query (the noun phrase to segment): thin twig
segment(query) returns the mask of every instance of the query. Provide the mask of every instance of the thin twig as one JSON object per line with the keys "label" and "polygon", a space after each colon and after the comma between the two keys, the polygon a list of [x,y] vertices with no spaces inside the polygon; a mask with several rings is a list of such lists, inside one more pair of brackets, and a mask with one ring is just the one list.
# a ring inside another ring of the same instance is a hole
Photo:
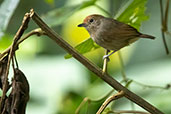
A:
{"label": "thin twig", "polygon": [[[38,29],[35,29],[31,31],[24,36],[20,39],[19,40],[16,44],[17,45],[18,45],[28,38],[33,35],[38,35],[38,36],[42,35],[46,35],[44,31],[43,32],[40,28],[36,28]],[[4,51],[0,54],[0,60],[2,60],[2,57],[8,53],[9,53],[9,52],[11,48],[11,46],[9,47]],[[17,47],[14,47],[14,50],[17,50]]]}
{"label": "thin twig", "polygon": [[16,44],[17,42],[21,37],[26,29],[27,29],[30,18],[30,14],[28,13],[26,13],[23,19],[22,25],[21,25],[16,34],[14,37],[14,38],[13,42],[9,51],[8,61],[7,64],[7,68],[5,73],[5,77],[4,81],[3,88],[2,96],[0,102],[0,112],[3,110],[1,109],[4,104],[5,100],[6,93],[8,88],[8,84],[7,86],[8,82],[8,77],[10,65],[10,62],[13,56],[14,52],[14,47],[18,46]]}
{"label": "thin twig", "polygon": [[150,88],[161,89],[166,89],[167,90],[171,88],[170,84],[168,84],[164,87],[160,86],[156,86],[144,84],[136,81],[134,80],[131,81],[134,82],[134,83],[144,87]]}
{"label": "thin twig", "polygon": [[14,59],[16,66],[17,69],[19,69],[19,66],[17,60],[15,52],[14,54]]}
{"label": "thin twig", "polygon": [[163,31],[166,32],[168,31],[168,19],[169,5],[169,0],[167,0],[166,7],[165,14],[163,22]]}
{"label": "thin twig", "polygon": [[75,114],[79,114],[79,113],[81,109],[85,104],[85,103],[90,102],[99,102],[105,99],[115,91],[113,90],[110,91],[110,92],[101,98],[94,100],[91,99],[87,97],[84,98],[78,107],[75,112]]}
{"label": "thin twig", "polygon": [[11,61],[12,59],[12,63],[13,73],[16,74],[15,68],[14,57],[12,57]]}
{"label": "thin twig", "polygon": [[84,104],[88,102],[90,99],[87,97],[85,97],[77,108],[75,112],[75,114],[79,114],[80,111]]}
{"label": "thin twig", "polygon": [[169,50],[167,45],[165,35],[163,31],[162,30],[162,35],[164,46],[165,46],[166,54],[169,54]]}
{"label": "thin twig", "polygon": [[141,107],[153,114],[164,114],[160,110],[156,108],[152,105],[140,97],[129,90],[123,86],[117,81],[108,74],[107,73],[103,74],[103,73],[102,69],[101,69],[95,65],[82,55],[77,51],[70,45],[65,41],[53,30],[44,22],[43,21],[32,9],[31,11],[31,15],[34,22],[44,31],[45,31],[47,35],[61,47],[64,49],[76,59],[91,71],[95,73],[96,75],[107,83],[115,89],[115,90],[119,91],[123,91],[125,93],[124,96]]}
{"label": "thin twig", "polygon": [[0,60],[2,60],[5,55],[8,54],[9,56],[8,63],[7,63],[8,65],[6,71],[4,86],[3,90],[3,94],[1,99],[1,103],[0,105],[3,106],[4,102],[4,98],[8,89],[6,89],[7,87],[8,75],[10,63],[11,59],[12,61],[12,66],[14,71],[15,71],[14,68],[14,60],[16,64],[17,69],[18,68],[18,64],[16,59],[15,52],[18,48],[18,45],[28,38],[29,37],[36,34],[36,35],[40,36],[41,35],[45,35],[45,32],[40,29],[40,28],[32,30],[32,31],[28,33],[23,37],[21,38],[22,35],[27,28],[29,22],[30,16],[27,12],[23,20],[22,24],[19,29],[14,38],[14,40],[11,46],[4,51],[4,52],[0,54]]}
{"label": "thin twig", "polygon": [[127,82],[128,81],[126,75],[124,67],[124,62],[120,51],[118,51],[119,63],[120,61],[121,68],[121,72],[123,80],[123,82]]}
{"label": "thin twig", "polygon": [[104,103],[103,103],[99,109],[96,114],[101,114],[110,102],[111,102],[124,96],[124,92],[122,91],[118,93],[114,95],[113,95],[106,99]]}
{"label": "thin twig", "polygon": [[160,4],[160,9],[161,15],[161,19],[162,29],[161,27],[162,37],[163,41],[166,52],[166,54],[169,54],[169,50],[167,45],[164,32],[164,28],[163,23],[164,25],[164,20],[163,7],[162,0],[159,0]]}
{"label": "thin twig", "polygon": [[141,111],[129,110],[125,110],[121,111],[109,111],[108,113],[120,114],[125,113],[138,114],[149,114],[151,113]]}

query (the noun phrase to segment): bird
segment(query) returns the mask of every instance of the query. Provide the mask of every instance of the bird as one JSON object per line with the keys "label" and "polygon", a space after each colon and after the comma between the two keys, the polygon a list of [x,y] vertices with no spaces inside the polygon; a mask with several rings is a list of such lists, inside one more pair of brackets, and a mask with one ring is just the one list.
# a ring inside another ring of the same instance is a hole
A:
{"label": "bird", "polygon": [[83,23],[79,24],[78,27],[83,27],[87,30],[94,42],[100,46],[110,51],[112,51],[110,54],[106,55],[103,56],[103,59],[108,58],[109,60],[109,56],[110,56],[117,51],[131,44],[141,38],[151,39],[155,39],[155,37],[150,35],[144,34],[137,31],[136,28],[132,27],[132,26],[122,22],[120,22],[112,18],[102,16],[102,15],[97,14],[93,14],[88,16],[84,19]]}

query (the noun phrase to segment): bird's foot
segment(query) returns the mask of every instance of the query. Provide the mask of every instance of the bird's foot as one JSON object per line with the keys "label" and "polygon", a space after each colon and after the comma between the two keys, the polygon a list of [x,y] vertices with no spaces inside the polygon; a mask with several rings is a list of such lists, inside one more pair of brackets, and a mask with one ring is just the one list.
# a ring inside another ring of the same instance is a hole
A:
{"label": "bird's foot", "polygon": [[103,58],[103,60],[107,59],[108,63],[110,61],[109,56],[111,55],[104,55]]}

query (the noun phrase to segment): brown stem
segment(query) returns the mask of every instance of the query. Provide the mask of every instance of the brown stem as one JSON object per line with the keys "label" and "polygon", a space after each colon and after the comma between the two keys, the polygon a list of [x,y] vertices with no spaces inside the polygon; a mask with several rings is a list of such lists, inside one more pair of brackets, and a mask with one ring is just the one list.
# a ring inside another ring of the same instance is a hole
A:
{"label": "brown stem", "polygon": [[103,103],[99,109],[96,114],[101,114],[107,106],[108,104],[114,100],[118,99],[124,96],[124,92],[122,91],[118,93],[114,95],[113,95],[106,99],[104,103]]}
{"label": "brown stem", "polygon": [[160,0],[160,9],[161,15],[161,19],[162,29],[161,27],[162,37],[163,41],[166,52],[166,54],[169,54],[169,50],[166,42],[164,31],[164,20],[163,7],[162,0]]}
{"label": "brown stem", "polygon": [[[24,32],[25,31],[27,27],[29,22],[30,16],[27,12],[24,18],[21,26],[16,34],[14,38],[14,40],[11,46],[7,48],[4,52],[0,54],[0,62],[2,58],[3,59],[4,56],[9,53],[8,65],[7,66],[6,72],[4,85],[2,98],[1,99],[1,103],[0,105],[3,106],[4,102],[4,98],[6,94],[7,90],[7,88],[8,74],[9,70],[10,62],[14,55],[14,59],[16,63],[16,67],[18,68],[18,64],[16,60],[15,53],[15,52],[18,48],[18,45],[28,38],[29,37],[36,34],[36,35],[40,36],[41,35],[45,35],[45,32],[40,29],[40,28],[32,30],[32,31],[28,33],[22,38],[21,37]],[[14,65],[14,64],[15,63],[11,64]]]}
{"label": "brown stem", "polygon": [[[2,96],[0,102],[1,100],[0,104],[0,108],[2,108],[3,104],[4,106],[5,98],[8,86],[7,83],[8,85],[8,77],[10,65],[10,62],[13,56],[14,52],[14,47],[18,45],[16,45],[17,42],[21,37],[26,29],[27,29],[30,18],[30,14],[28,13],[26,13],[23,19],[22,25],[21,25],[16,34],[14,37],[14,40],[9,51],[8,61],[7,63],[7,67],[6,71],[5,76],[3,87],[3,91]],[[3,109],[0,109],[0,113],[2,110]]]}
{"label": "brown stem", "polygon": [[93,100],[87,97],[84,98],[78,107],[75,112],[75,114],[79,114],[79,113],[81,109],[84,105],[85,103],[90,102],[99,102],[103,100],[113,93],[114,91],[115,90],[111,90],[110,92],[101,98],[99,99]]}
{"label": "brown stem", "polygon": [[[20,39],[18,40],[16,44],[17,46],[29,37],[33,35],[38,35],[38,36],[42,35],[46,35],[44,34],[46,33],[39,28],[38,28],[36,29],[35,29],[31,31],[24,36]],[[8,54],[11,48],[11,46],[9,47],[4,51],[0,54],[0,61],[3,57],[3,56],[7,54],[7,52]],[[14,47],[14,50],[17,50],[17,47]]]}
{"label": "brown stem", "polygon": [[103,75],[103,73],[102,69],[101,69],[95,65],[82,55],[78,52],[70,45],[65,41],[53,30],[48,26],[43,21],[32,9],[31,12],[32,19],[33,19],[36,24],[37,22],[37,24],[42,30],[46,32],[46,33],[49,37],[50,38],[55,41],[58,45],[64,49],[76,59],[91,71],[95,73],[96,75],[107,83],[111,86],[116,90],[118,91],[122,91],[124,92],[124,96],[141,107],[153,114],[164,114],[160,110],[156,108],[152,105],[140,97],[129,90],[123,86],[111,76],[105,73]]}
{"label": "brown stem", "polygon": [[165,14],[163,22],[163,30],[164,32],[168,31],[168,19],[169,5],[169,0],[167,0],[166,7]]}
{"label": "brown stem", "polygon": [[143,87],[151,88],[158,89],[163,89],[167,90],[171,88],[170,84],[168,84],[164,87],[160,86],[156,86],[144,84],[136,81],[134,80],[132,80],[132,82]]}
{"label": "brown stem", "polygon": [[75,114],[79,114],[80,111],[84,104],[89,101],[89,98],[87,97],[85,97],[77,108],[75,112]]}
{"label": "brown stem", "polygon": [[163,30],[161,31],[162,33],[162,37],[165,48],[166,52],[166,54],[169,54],[169,50],[166,42],[165,34]]}

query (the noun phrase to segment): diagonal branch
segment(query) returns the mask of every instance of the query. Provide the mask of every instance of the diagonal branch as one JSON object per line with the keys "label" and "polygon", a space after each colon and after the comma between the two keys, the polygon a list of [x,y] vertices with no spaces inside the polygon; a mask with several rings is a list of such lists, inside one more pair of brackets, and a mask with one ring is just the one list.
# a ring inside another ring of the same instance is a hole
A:
{"label": "diagonal branch", "polygon": [[34,21],[42,30],[46,32],[47,36],[53,40],[61,47],[64,49],[76,59],[91,71],[96,74],[96,75],[107,83],[111,86],[118,91],[123,91],[124,93],[124,97],[128,98],[130,100],[135,103],[149,112],[153,114],[164,114],[160,110],[156,108],[152,105],[140,97],[123,86],[111,76],[106,73],[103,73],[102,69],[101,69],[95,65],[82,55],[78,52],[70,45],[65,41],[53,30],[46,24],[43,21],[33,10],[32,8],[30,12],[31,14],[31,16]]}

